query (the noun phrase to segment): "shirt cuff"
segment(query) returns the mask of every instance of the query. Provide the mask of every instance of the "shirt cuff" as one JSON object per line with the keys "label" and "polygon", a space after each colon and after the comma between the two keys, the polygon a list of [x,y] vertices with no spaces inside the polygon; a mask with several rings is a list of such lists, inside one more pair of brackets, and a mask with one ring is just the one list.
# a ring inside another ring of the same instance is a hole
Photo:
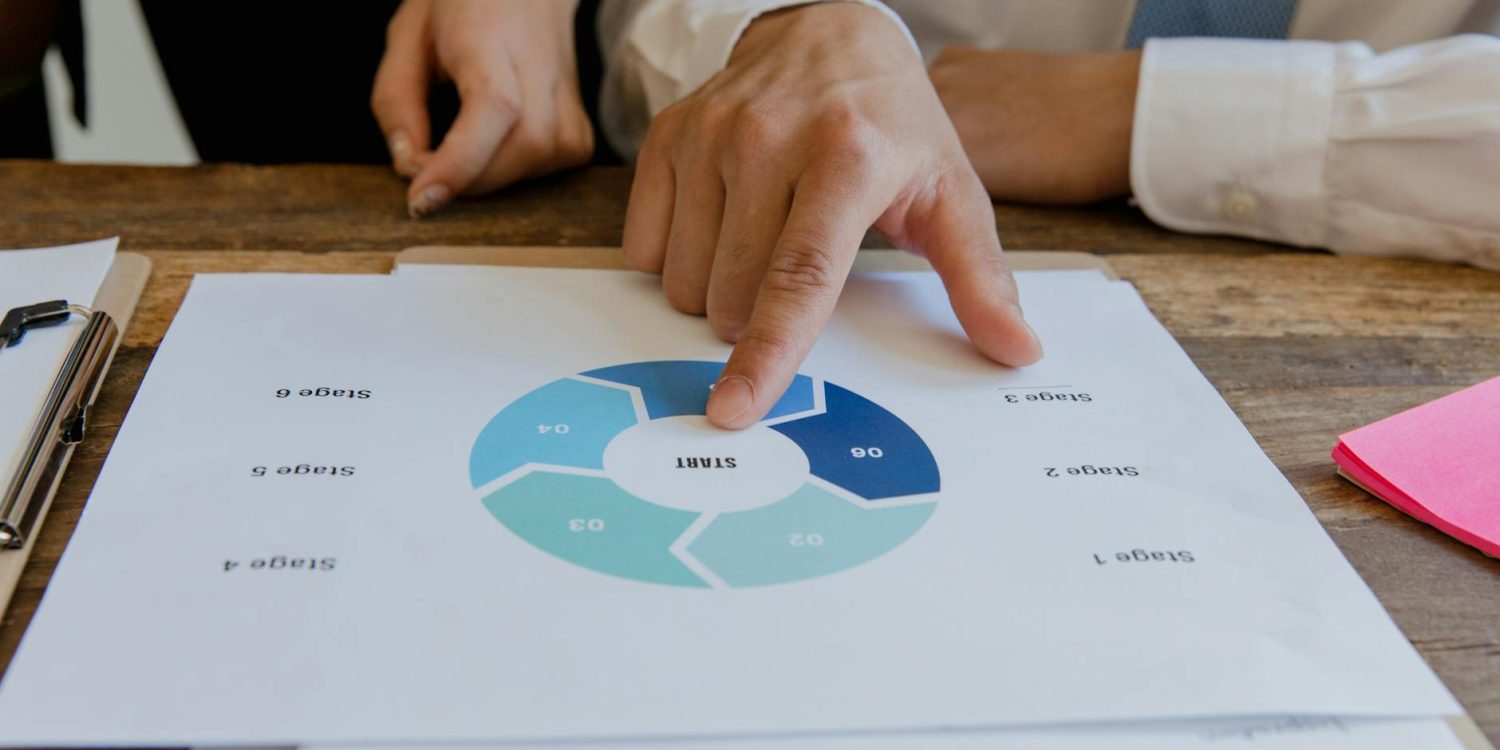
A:
{"label": "shirt cuff", "polygon": [[1131,156],[1131,183],[1137,201],[1152,221],[1184,232],[1233,234],[1308,246],[1326,246],[1328,202],[1323,174],[1335,91],[1336,45],[1323,42],[1208,39],[1152,39],[1144,48],[1136,103]]}

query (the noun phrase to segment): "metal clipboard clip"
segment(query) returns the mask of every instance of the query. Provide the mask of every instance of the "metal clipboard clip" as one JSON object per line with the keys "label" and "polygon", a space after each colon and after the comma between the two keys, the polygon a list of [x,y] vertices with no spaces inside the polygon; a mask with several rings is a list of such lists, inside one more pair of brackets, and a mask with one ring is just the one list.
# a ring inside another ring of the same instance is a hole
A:
{"label": "metal clipboard clip", "polygon": [[119,329],[107,313],[60,301],[55,301],[12,310],[0,322],[0,350],[17,343],[28,329],[65,323],[73,314],[87,317],[87,324],[72,346],[48,394],[23,450],[14,475],[10,478],[0,499],[0,551],[23,548],[58,482],[75,445],[83,439],[88,427],[89,409],[102,384],[104,370],[114,352]]}

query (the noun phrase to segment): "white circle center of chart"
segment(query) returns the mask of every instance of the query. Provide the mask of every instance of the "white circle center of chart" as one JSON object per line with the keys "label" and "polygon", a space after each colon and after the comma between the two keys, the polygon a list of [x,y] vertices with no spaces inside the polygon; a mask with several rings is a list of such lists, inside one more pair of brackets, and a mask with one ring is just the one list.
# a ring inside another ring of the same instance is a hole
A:
{"label": "white circle center of chart", "polygon": [[807,482],[809,474],[809,459],[797,444],[775,430],[758,425],[734,432],[713,427],[704,416],[679,416],[657,419],[635,425],[616,436],[605,449],[602,466],[615,483],[633,495],[659,505],[696,512],[729,512],[764,506],[783,499]]}

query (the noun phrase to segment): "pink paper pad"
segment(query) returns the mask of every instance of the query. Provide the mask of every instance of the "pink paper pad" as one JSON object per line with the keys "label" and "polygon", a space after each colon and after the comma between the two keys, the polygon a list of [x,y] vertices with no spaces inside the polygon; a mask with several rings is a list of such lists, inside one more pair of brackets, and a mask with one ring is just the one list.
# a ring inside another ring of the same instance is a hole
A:
{"label": "pink paper pad", "polygon": [[1346,476],[1406,513],[1491,556],[1500,557],[1500,378],[1496,378],[1342,435],[1331,455]]}

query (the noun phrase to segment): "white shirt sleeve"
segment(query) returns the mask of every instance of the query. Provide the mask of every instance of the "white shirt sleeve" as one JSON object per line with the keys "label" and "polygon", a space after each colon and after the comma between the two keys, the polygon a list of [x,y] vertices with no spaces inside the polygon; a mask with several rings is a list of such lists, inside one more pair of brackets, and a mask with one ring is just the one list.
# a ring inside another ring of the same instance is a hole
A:
{"label": "white shirt sleeve", "polygon": [[1349,253],[1423,256],[1500,269],[1500,38],[1466,35],[1400,48],[1376,56],[1364,43],[1293,42],[1208,39],[1165,39],[1148,42],[1142,62],[1131,157],[1131,183],[1140,206],[1155,222],[1180,231],[1241,235]]}
{"label": "white shirt sleeve", "polygon": [[[667,106],[693,92],[726,65],[734,47],[747,27],[760,15],[784,8],[829,0],[607,0],[601,4],[597,29],[606,70],[600,94],[600,119],[607,138],[618,153],[633,160],[652,118]],[[852,0],[881,10],[903,29],[915,50],[916,44],[898,15],[878,0]]]}

